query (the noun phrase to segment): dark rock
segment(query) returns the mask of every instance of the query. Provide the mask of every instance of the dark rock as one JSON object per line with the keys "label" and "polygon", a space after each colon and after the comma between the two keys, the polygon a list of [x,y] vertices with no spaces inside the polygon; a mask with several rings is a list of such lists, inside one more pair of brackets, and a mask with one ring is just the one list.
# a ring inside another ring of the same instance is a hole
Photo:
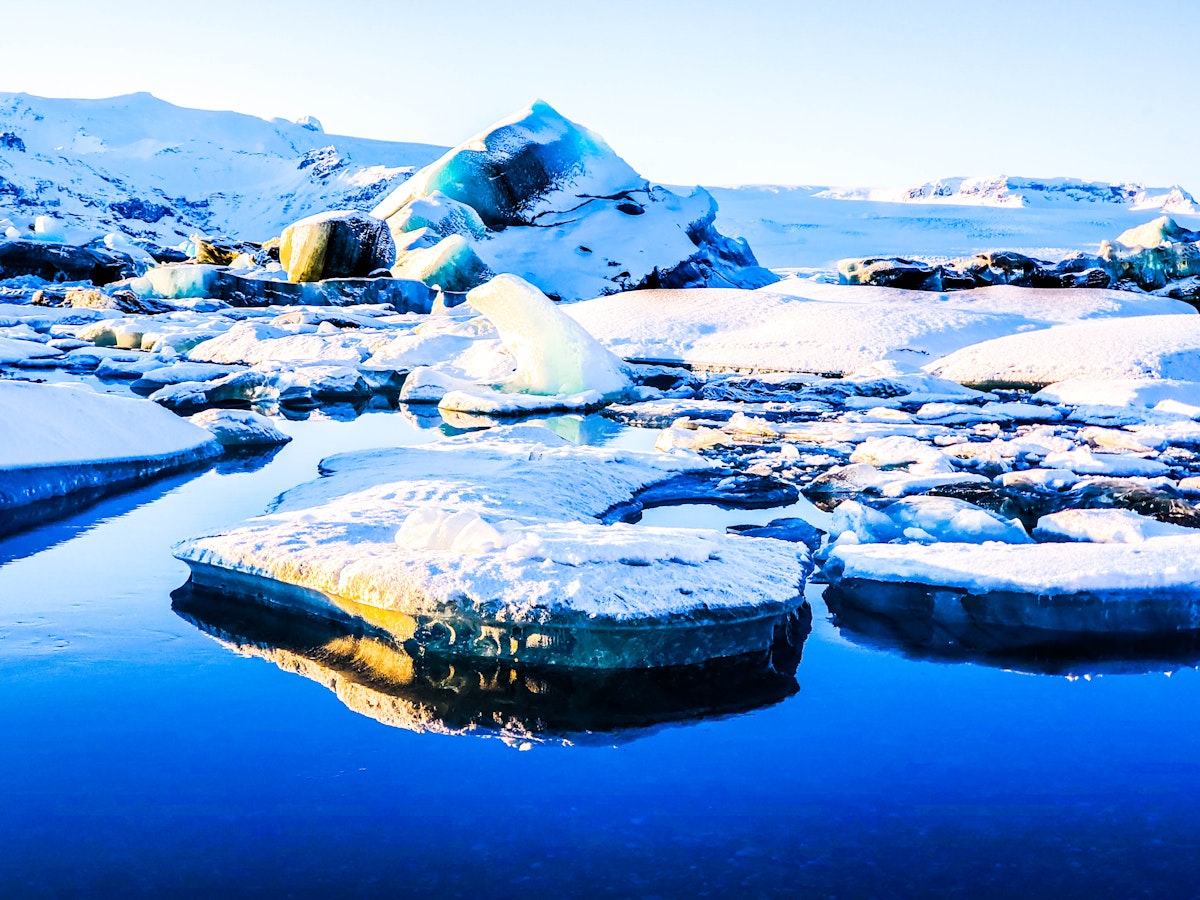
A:
{"label": "dark rock", "polygon": [[15,133],[14,132],[0,132],[0,149],[5,149],[14,150],[22,153],[26,152],[26,146],[22,138]]}
{"label": "dark rock", "polygon": [[839,282],[843,284],[884,286],[903,289],[940,292],[943,288],[941,267],[905,258],[891,257],[885,258],[846,259],[838,262]]}
{"label": "dark rock", "polygon": [[138,275],[140,267],[132,257],[114,250],[82,247],[45,241],[25,240],[0,241],[0,278],[32,276],[53,282],[89,281],[96,285],[102,285]]}
{"label": "dark rock", "polygon": [[167,206],[133,197],[129,199],[110,203],[109,209],[122,217],[150,223],[155,223],[167,216],[172,215],[172,210]]}

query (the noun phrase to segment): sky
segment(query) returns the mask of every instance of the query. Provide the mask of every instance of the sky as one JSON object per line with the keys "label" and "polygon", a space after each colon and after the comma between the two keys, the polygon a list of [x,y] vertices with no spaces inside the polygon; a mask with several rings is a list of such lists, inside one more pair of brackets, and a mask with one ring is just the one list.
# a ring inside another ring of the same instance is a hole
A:
{"label": "sky", "polygon": [[751,183],[900,186],[946,176],[1002,174],[1175,184],[1200,192],[1200,123],[1189,82],[1200,25],[1200,3],[1130,4],[1128,0],[965,2],[876,0],[731,2],[652,0],[474,2],[207,0],[202,4],[141,0],[5,2],[0,89],[53,97],[96,98],[146,90],[175,104],[291,118],[314,114],[330,133],[452,145],[541,97],[570,118],[597,131],[638,170],[657,182],[717,185]]}

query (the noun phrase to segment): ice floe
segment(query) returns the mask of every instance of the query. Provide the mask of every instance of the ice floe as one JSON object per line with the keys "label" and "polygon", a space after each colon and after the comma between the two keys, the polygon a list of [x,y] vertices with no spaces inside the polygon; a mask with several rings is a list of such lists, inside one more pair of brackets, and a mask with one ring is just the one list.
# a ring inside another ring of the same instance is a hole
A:
{"label": "ice floe", "polygon": [[[352,454],[323,461],[324,477],[284,494],[271,512],[236,529],[186,542],[176,549],[198,582],[359,614],[450,625],[435,641],[441,651],[524,660],[555,660],[556,639],[543,629],[572,625],[594,632],[654,623],[702,625],[724,622],[759,622],[795,608],[809,565],[806,551],[786,542],[686,529],[662,529],[600,522],[605,512],[632,503],[639,492],[679,477],[711,472],[711,465],[693,457],[573,446],[540,426],[518,426],[407,449]],[[574,665],[662,665],[660,652],[645,644],[641,661],[611,649],[591,658],[585,650]],[[517,626],[532,627],[524,639],[511,635]]]}
{"label": "ice floe", "polygon": [[202,461],[221,452],[210,433],[146,401],[99,394],[81,386],[45,384],[0,380],[0,471],[0,510],[11,512],[20,507],[81,491],[103,491]]}

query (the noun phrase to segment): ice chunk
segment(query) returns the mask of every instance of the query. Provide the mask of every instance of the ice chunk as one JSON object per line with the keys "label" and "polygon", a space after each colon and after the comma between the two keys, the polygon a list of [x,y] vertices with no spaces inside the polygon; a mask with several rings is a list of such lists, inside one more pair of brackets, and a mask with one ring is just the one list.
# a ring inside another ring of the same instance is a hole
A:
{"label": "ice chunk", "polygon": [[[856,579],[885,582],[906,582],[962,590],[975,594],[993,591],[1052,596],[1089,592],[1136,592],[1140,595],[1175,590],[1194,593],[1200,581],[1200,536],[1153,537],[1134,544],[1056,543],[1021,545],[990,543],[976,545],[960,543],[836,545],[824,570],[833,580]],[[1161,628],[1163,623],[1147,617],[1142,627]],[[1036,603],[1028,611],[1037,614]]]}
{"label": "ice chunk", "polygon": [[621,362],[575,321],[566,315],[537,288],[517,276],[503,275],[468,293],[468,302],[495,325],[502,341],[517,363],[516,374],[506,387],[509,391],[545,395],[571,395],[593,390],[607,397],[618,396],[630,388],[630,382]]}
{"label": "ice chunk", "polygon": [[845,501],[834,510],[830,533],[840,538],[848,532],[853,534],[855,543],[919,542],[948,541],[967,543],[998,541],[1005,543],[1032,543],[1018,520],[1008,519],[962,500],[946,497],[918,496],[894,501],[878,511],[853,500]]}
{"label": "ice chunk", "polygon": [[289,442],[292,438],[281,431],[266,417],[248,410],[216,409],[209,409],[191,416],[188,421],[209,431],[223,447],[275,446]]}
{"label": "ice chunk", "polygon": [[447,291],[459,292],[468,291],[486,282],[494,273],[479,257],[468,241],[460,235],[453,234],[444,238],[434,246],[403,250],[398,255],[398,260],[391,270],[393,277],[401,279],[414,279]]}
{"label": "ice chunk", "polygon": [[1115,243],[1131,249],[1153,249],[1172,242],[1200,240],[1200,236],[1181,227],[1170,217],[1162,216],[1144,224],[1126,230],[1115,239]]}
{"label": "ice chunk", "polygon": [[0,380],[0,472],[0,510],[8,510],[80,490],[96,490],[140,480],[211,457],[219,451],[210,434],[149,402],[95,393],[81,386],[62,386]]}
{"label": "ice chunk", "polygon": [[[547,645],[510,631],[514,627],[578,627],[588,634],[611,627],[687,622],[700,630],[786,612],[801,600],[797,592],[809,567],[807,550],[785,542],[706,531],[603,525],[600,520],[610,509],[626,507],[640,491],[683,475],[713,471],[695,458],[574,446],[542,427],[526,426],[449,439],[411,449],[361,452],[322,461],[324,477],[289,491],[267,515],[228,532],[190,541],[176,549],[200,583],[237,585],[252,577],[261,595],[268,579],[280,582],[279,597],[341,609],[376,622],[403,622],[407,616],[428,616],[451,627],[433,633],[443,652],[561,662],[597,667],[656,664],[654,657],[633,661],[596,655],[590,638]],[[694,645],[701,657],[708,652],[702,642]]]}
{"label": "ice chunk", "polygon": [[284,229],[280,241],[280,261],[291,282],[309,282],[332,278],[364,277],[379,269],[389,269],[395,260],[396,248],[388,227],[382,220],[354,210],[341,210],[318,214],[301,220]]}
{"label": "ice chunk", "polygon": [[1159,476],[1167,474],[1170,470],[1169,466],[1155,460],[1125,454],[1107,453],[1093,453],[1090,448],[1082,447],[1074,450],[1052,453],[1046,456],[1042,464],[1047,467],[1067,469],[1078,474],[1097,475],[1108,475],[1120,477],[1137,476]]}
{"label": "ice chunk", "polygon": [[1070,509],[1040,517],[1034,530],[1034,536],[1041,540],[1080,541],[1099,543],[1140,543],[1149,538],[1188,535],[1200,538],[1200,530],[1163,522],[1127,509]]}

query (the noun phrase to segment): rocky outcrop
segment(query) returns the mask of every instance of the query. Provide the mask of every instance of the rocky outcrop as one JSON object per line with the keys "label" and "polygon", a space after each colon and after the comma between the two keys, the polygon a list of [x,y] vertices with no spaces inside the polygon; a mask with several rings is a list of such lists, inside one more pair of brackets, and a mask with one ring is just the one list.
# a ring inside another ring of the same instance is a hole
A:
{"label": "rocky outcrop", "polygon": [[1200,232],[1190,231],[1165,216],[1123,233],[1115,240],[1102,242],[1098,255],[1076,253],[1054,264],[1012,251],[993,251],[939,265],[903,258],[845,259],[838,263],[839,281],[844,284],[864,284],[933,291],[968,289],[998,284],[1047,288],[1107,288],[1155,293],[1200,305]]}
{"label": "rocky outcrop", "polygon": [[32,276],[51,282],[76,282],[87,281],[99,286],[138,275],[140,268],[132,257],[118,251],[44,241],[20,239],[0,241],[0,278]]}

